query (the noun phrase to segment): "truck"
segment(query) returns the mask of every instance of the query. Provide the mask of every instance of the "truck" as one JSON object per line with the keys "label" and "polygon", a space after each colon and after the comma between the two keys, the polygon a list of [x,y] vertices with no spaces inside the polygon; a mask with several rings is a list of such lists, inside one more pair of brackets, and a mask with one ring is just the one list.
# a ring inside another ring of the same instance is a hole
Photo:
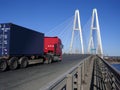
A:
{"label": "truck", "polygon": [[61,61],[62,59],[62,50],[63,46],[60,39],[57,37],[45,37],[44,40],[44,55],[51,54],[49,55],[54,56],[51,58],[55,61],[57,60]]}
{"label": "truck", "polygon": [[61,40],[57,37],[48,37],[44,35],[45,34],[34,30],[23,27],[12,23],[3,23],[1,24],[0,25],[0,71],[4,71],[9,68],[9,69],[14,70],[18,68],[18,67],[22,68],[26,68],[29,64],[43,63],[47,63],[48,64],[53,62],[54,61],[61,61],[62,59],[62,44]]}

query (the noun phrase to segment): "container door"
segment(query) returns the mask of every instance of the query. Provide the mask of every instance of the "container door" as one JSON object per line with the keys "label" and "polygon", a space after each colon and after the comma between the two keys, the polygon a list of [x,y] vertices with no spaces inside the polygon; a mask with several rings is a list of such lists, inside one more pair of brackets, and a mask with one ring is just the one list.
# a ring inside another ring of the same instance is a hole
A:
{"label": "container door", "polygon": [[6,27],[6,24],[0,24],[0,56],[4,56],[8,55],[8,29],[10,29]]}

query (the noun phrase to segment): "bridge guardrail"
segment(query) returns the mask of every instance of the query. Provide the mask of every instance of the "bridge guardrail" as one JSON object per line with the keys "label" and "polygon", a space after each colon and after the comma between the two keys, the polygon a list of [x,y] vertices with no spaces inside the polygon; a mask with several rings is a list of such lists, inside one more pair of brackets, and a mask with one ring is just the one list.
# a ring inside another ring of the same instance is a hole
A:
{"label": "bridge guardrail", "polygon": [[87,75],[87,70],[86,66],[90,67],[89,66],[91,56],[90,56],[84,59],[78,64],[72,68],[64,74],[59,77],[45,86],[40,89],[41,90],[83,90],[84,86],[83,88],[83,85],[85,81],[84,82],[85,78],[86,73]]}
{"label": "bridge guardrail", "polygon": [[93,73],[92,77],[91,86],[90,90],[97,90],[95,89],[104,90],[120,90],[120,72],[119,72],[107,62],[103,59],[98,56],[97,56],[95,60],[94,61],[93,69]]}

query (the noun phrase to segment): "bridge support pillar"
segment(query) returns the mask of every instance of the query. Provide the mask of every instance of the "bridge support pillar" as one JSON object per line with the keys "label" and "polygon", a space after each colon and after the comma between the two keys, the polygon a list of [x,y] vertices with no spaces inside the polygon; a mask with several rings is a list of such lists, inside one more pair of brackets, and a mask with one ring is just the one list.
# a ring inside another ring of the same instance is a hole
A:
{"label": "bridge support pillar", "polygon": [[[93,50],[97,51],[94,53],[97,54],[101,56],[102,58],[103,56],[103,52],[102,43],[100,31],[99,21],[98,18],[97,9],[93,9],[92,18],[91,26],[90,31],[90,37],[88,47],[88,53],[91,54],[92,54]],[[95,29],[97,38],[92,37],[95,35],[93,35],[94,33],[93,32]],[[96,39],[97,43],[95,46],[94,48],[94,42],[95,40],[93,39]]]}
{"label": "bridge support pillar", "polygon": [[[82,54],[84,54],[84,48],[83,41],[82,30],[81,26],[80,17],[79,10],[76,10],[75,12],[74,23],[73,27],[72,36],[70,44],[70,48],[69,52],[72,53],[73,53],[72,50],[73,46],[73,42],[76,35],[75,36],[75,31],[78,31],[79,35],[79,38],[81,42],[80,41],[81,44]],[[76,53],[77,53],[77,52],[76,51]],[[79,53],[79,52],[78,51],[78,53]]]}

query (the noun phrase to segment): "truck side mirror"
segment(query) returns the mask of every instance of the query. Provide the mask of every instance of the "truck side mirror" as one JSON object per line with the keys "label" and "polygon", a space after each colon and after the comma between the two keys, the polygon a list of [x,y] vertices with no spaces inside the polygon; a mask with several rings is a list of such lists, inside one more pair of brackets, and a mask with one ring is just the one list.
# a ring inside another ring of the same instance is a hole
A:
{"label": "truck side mirror", "polygon": [[62,50],[64,47],[64,45],[62,43],[60,47]]}

